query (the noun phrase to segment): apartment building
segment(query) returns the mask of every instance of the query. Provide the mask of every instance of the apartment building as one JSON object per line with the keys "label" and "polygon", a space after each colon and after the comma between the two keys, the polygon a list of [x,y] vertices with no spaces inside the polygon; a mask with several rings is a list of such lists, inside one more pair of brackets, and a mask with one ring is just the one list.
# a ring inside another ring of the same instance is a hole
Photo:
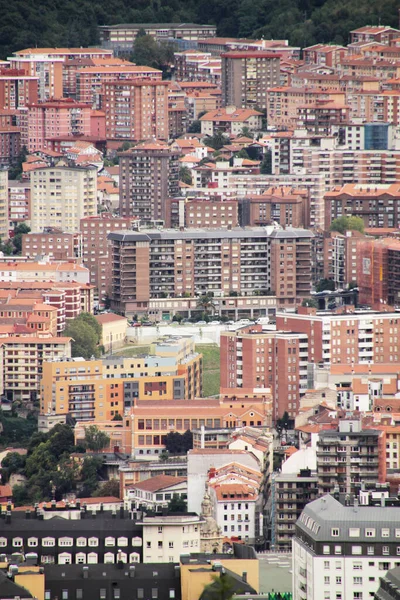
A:
{"label": "apartment building", "polygon": [[148,36],[150,35],[160,41],[171,38],[197,41],[197,40],[215,36],[216,32],[216,25],[202,25],[187,23],[182,24],[176,23],[151,24],[147,23],[142,23],[128,24],[108,25],[99,26],[99,34],[102,47],[112,49],[116,55],[121,54],[130,53],[132,49],[133,43],[139,31],[143,28]]}
{"label": "apartment building", "polygon": [[9,214],[9,207],[8,184],[8,170],[0,170],[0,237],[4,240],[8,239],[9,235],[9,222],[8,218]]}
{"label": "apartment building", "polygon": [[48,335],[57,336],[58,312],[57,307],[44,303],[40,297],[36,298],[30,298],[24,297],[23,293],[18,293],[15,297],[9,296],[1,298],[0,305],[0,317],[4,319],[3,323],[9,325],[21,325],[22,333],[26,333],[34,335]]}
{"label": "apartment building", "polygon": [[30,233],[22,235],[22,255],[32,259],[38,256],[48,256],[53,260],[66,260],[80,258],[82,255],[82,250],[81,237],[79,233],[65,233],[61,230],[48,228],[51,230],[40,233]]}
{"label": "apartment building", "polygon": [[179,562],[181,555],[190,551],[197,552],[200,550],[200,536],[201,526],[204,522],[203,518],[195,513],[189,513],[185,514],[176,514],[153,516],[145,516],[137,524],[143,526],[143,562],[159,563]]}
{"label": "apartment building", "polygon": [[97,168],[92,166],[85,167],[46,167],[34,170],[31,175],[31,231],[40,233],[46,227],[60,228],[66,232],[74,233],[79,231],[81,218],[95,216],[97,212]]}
{"label": "apartment building", "polygon": [[168,81],[141,79],[129,80],[104,82],[103,87],[103,100],[102,107],[106,116],[106,138],[112,140],[119,140],[138,141],[155,139],[168,140],[169,136],[168,117]]}
{"label": "apartment building", "polygon": [[180,228],[180,227],[192,229],[203,228],[213,228],[218,229],[238,226],[238,204],[237,200],[223,200],[218,195],[210,198],[189,198],[185,197],[175,198],[168,198],[166,201],[166,213],[165,226],[169,228]]}
{"label": "apartment building", "polygon": [[202,135],[212,136],[218,132],[226,134],[230,136],[236,136],[240,135],[243,129],[246,128],[253,132],[261,130],[261,123],[262,113],[255,110],[244,108],[236,108],[236,106],[231,105],[216,110],[210,111],[200,117]]}
{"label": "apartment building", "polygon": [[40,337],[36,335],[28,335],[26,336],[10,336],[1,341],[1,348],[0,352],[2,369],[3,387],[3,393],[10,401],[31,402],[37,400],[44,365],[47,361],[71,356],[71,338],[63,337]]}
{"label": "apartment building", "polygon": [[351,31],[350,32],[350,43],[367,42],[374,42],[376,43],[390,45],[391,41],[399,37],[400,35],[400,30],[386,26],[373,26],[367,25]]}
{"label": "apartment building", "polygon": [[14,227],[22,222],[30,222],[31,213],[30,198],[30,181],[8,180],[8,217],[10,225]]}
{"label": "apartment building", "polygon": [[221,54],[221,60],[222,102],[223,106],[235,106],[239,108],[260,109],[267,107],[266,94],[267,89],[278,85],[280,81],[280,56],[274,53],[261,51],[230,51]]}
{"label": "apartment building", "polygon": [[[276,285],[276,294],[282,304],[294,304],[297,297],[306,297],[310,294],[311,276],[311,248],[312,232],[300,229],[272,230],[265,228],[214,230],[188,230],[184,231],[164,230],[142,230],[125,233],[112,232],[109,236],[113,245],[113,306],[123,313],[134,313],[138,309],[148,308],[150,300],[165,295],[176,297],[186,292],[193,296],[211,291],[217,296],[227,296],[232,291],[251,296],[257,290],[269,290]],[[279,276],[281,271],[289,275],[285,280]]]}
{"label": "apartment building", "polygon": [[293,559],[293,600],[319,600],[323,598],[348,600],[372,598],[379,587],[380,578],[391,568],[398,565],[398,538],[400,532],[396,525],[400,511],[399,506],[385,506],[384,498],[382,506],[363,504],[364,498],[345,504],[329,494],[306,505],[297,523],[292,545]]}
{"label": "apartment building", "polygon": [[278,330],[305,333],[308,337],[308,362],[321,363],[328,365],[340,364],[377,363],[389,364],[398,360],[398,353],[397,336],[400,317],[397,312],[382,312],[371,310],[357,310],[351,309],[347,312],[317,311],[311,308],[298,307],[298,314],[292,314],[279,312],[276,316],[276,326]]}
{"label": "apartment building", "polygon": [[260,471],[256,471],[237,463],[229,463],[224,466],[210,469],[207,489],[213,506],[213,515],[224,536],[237,538],[253,545],[260,540],[263,530],[261,508],[261,489],[262,475]]}
{"label": "apartment building", "polygon": [[104,107],[104,92],[103,87],[106,83],[136,79],[143,79],[162,80],[162,71],[148,66],[140,66],[120,60],[114,59],[118,64],[112,65],[82,66],[76,70],[76,98],[78,102],[89,104],[95,109],[100,109]]}
{"label": "apartment building", "polygon": [[268,87],[266,99],[268,122],[271,126],[282,128],[294,129],[298,124],[298,112],[299,106],[305,106],[311,104],[319,99],[326,99],[331,100],[333,98],[326,89],[322,90],[317,88],[301,86],[283,86],[279,85]]}
{"label": "apartment building", "polygon": [[187,479],[184,477],[177,477],[160,474],[138,482],[127,485],[122,491],[125,503],[127,507],[140,509],[142,507],[149,510],[159,511],[163,508],[168,508],[169,503],[175,495],[185,500],[187,497]]}
{"label": "apartment building", "polygon": [[[140,401],[162,401],[184,399],[193,400],[202,394],[202,356],[194,351],[193,342],[186,350],[182,358],[182,349],[176,348],[176,355],[135,357],[135,360],[122,357],[117,357],[94,361],[86,361],[82,359],[49,362],[45,364],[42,376],[40,414],[70,415],[80,421],[110,421],[116,415],[127,413]],[[135,423],[138,430],[145,430],[144,421]]]}
{"label": "apartment building", "polygon": [[307,335],[288,332],[263,330],[262,325],[250,325],[235,331],[221,332],[220,342],[221,346],[220,359],[221,387],[224,391],[237,389],[251,392],[263,389],[271,390],[273,401],[272,418],[274,422],[287,411],[291,418],[295,417],[300,406],[300,398],[307,390],[307,378],[308,344]]}
{"label": "apartment building", "polygon": [[340,188],[335,188],[331,191],[326,193],[324,197],[325,205],[325,226],[327,230],[330,226],[331,222],[338,217],[346,215],[353,215],[362,218],[366,228],[370,227],[383,228],[398,228],[400,221],[400,212],[398,215],[398,208],[400,197],[400,186],[397,184],[386,185],[382,184],[347,184]]}
{"label": "apartment building", "polygon": [[385,481],[386,471],[385,437],[382,431],[371,429],[363,429],[361,420],[351,417],[339,420],[339,426],[337,431],[332,430],[320,431],[318,436],[316,449],[317,463],[318,488],[320,494],[332,493],[338,488],[340,493],[347,494],[354,494],[362,483],[371,485]]}
{"label": "apartment building", "polygon": [[152,142],[145,142],[134,147],[125,152],[119,153],[120,163],[120,217],[135,217],[145,221],[165,219],[165,203],[167,198],[179,196],[179,155],[178,151],[170,149],[166,143],[156,141]]}
{"label": "apartment building", "polygon": [[38,79],[39,87],[38,94],[40,102],[44,102],[50,99],[57,98],[62,98],[64,93],[63,86],[63,70],[64,66],[68,60],[75,60],[110,58],[112,55],[112,51],[98,48],[29,48],[12,53],[14,55],[8,58],[11,69],[16,69],[21,70],[28,76],[33,77]]}
{"label": "apartment building", "polygon": [[331,232],[328,236],[324,238],[324,276],[328,279],[333,279],[336,289],[344,289],[351,283],[358,283],[359,279],[359,240],[364,238],[363,234],[357,231],[347,231],[344,235],[337,232]]}
{"label": "apartment building", "polygon": [[0,130],[0,167],[9,167],[14,164],[20,154],[21,144],[21,131],[19,127],[15,126],[3,126]]}
{"label": "apartment building", "polygon": [[92,131],[91,126],[92,109],[88,104],[80,103],[68,98],[61,98],[57,100],[51,100],[41,103],[28,105],[27,120],[27,140],[23,136],[23,141],[30,152],[47,149],[51,149],[51,139],[56,138],[79,136],[90,136]]}
{"label": "apartment building", "polygon": [[[212,57],[211,52],[203,52],[193,49],[192,49],[181,52],[174,52],[174,60],[175,76],[177,81],[204,81],[217,84],[220,83],[220,77],[221,59]],[[211,76],[211,71],[206,75],[204,67],[211,64],[219,65],[219,81],[216,81],[215,76]]]}
{"label": "apartment building", "polygon": [[255,195],[249,195],[243,198],[238,198],[240,226],[264,226],[276,223],[283,227],[288,227],[301,228],[310,226],[310,190],[306,188],[301,189],[291,186],[280,185],[267,188],[263,193]]}
{"label": "apartment building", "polygon": [[30,104],[38,102],[39,77],[35,76],[26,75],[23,69],[0,69],[0,105],[2,109],[11,110],[17,110],[25,107]]}
{"label": "apartment building", "polygon": [[82,238],[82,256],[83,264],[90,270],[90,281],[95,287],[99,303],[103,306],[105,298],[111,294],[111,277],[112,273],[111,258],[111,244],[107,237],[111,231],[126,230],[130,228],[131,222],[131,218],[114,217],[111,213],[103,212],[96,216],[85,217],[80,220],[80,230]]}
{"label": "apartment building", "polygon": [[281,472],[273,475],[272,494],[271,526],[271,548],[280,551],[287,551],[292,549],[292,541],[295,534],[295,525],[303,510],[306,505],[316,499],[318,496],[317,476],[312,474],[310,469],[303,469],[297,474],[285,473]]}

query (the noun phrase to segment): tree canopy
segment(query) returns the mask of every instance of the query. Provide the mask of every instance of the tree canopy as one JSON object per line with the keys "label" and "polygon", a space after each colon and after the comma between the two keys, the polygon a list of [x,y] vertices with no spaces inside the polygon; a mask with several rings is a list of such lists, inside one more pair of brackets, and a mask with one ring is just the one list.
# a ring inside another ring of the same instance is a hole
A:
{"label": "tree canopy", "polygon": [[167,451],[172,454],[183,454],[187,452],[193,448],[193,436],[190,430],[187,430],[183,435],[178,432],[171,432],[167,434],[165,442],[165,446]]}
{"label": "tree canopy", "polygon": [[68,322],[64,332],[64,335],[73,339],[71,346],[71,352],[73,357],[79,357],[81,356],[86,359],[90,359],[93,355],[97,359],[101,353],[101,349],[99,345],[102,331],[101,326],[93,316],[89,313],[81,313],[77,318],[73,319]]}
{"label": "tree canopy", "polygon": [[362,233],[364,232],[364,223],[362,218],[357,216],[352,216],[345,215],[333,220],[330,227],[330,231],[334,232],[338,232],[343,234],[347,231],[358,231]]}
{"label": "tree canopy", "polygon": [[394,27],[398,26],[398,3],[394,0],[310,0],[233,0],[229,3],[218,0],[166,0],[162,2],[132,2],[128,0],[88,0],[56,2],[52,0],[38,0],[31,2],[24,0],[0,1],[2,18],[0,24],[0,58],[5,59],[16,50],[32,47],[78,47],[99,44],[97,25],[124,23],[143,23],[192,22],[217,24],[217,35],[231,37],[262,37],[269,39],[287,39],[295,46],[305,46],[320,42],[346,43],[349,39],[349,31],[362,25],[380,23]]}
{"label": "tree canopy", "polygon": [[100,430],[96,425],[90,425],[85,428],[85,435],[84,444],[87,449],[96,452],[100,452],[104,449],[109,445],[110,439],[108,435]]}

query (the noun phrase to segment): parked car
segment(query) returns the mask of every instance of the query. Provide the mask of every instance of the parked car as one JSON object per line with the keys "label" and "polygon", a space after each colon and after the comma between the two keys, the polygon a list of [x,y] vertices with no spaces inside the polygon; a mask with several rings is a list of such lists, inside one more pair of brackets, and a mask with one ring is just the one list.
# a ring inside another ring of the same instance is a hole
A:
{"label": "parked car", "polygon": [[196,324],[199,326],[207,325],[207,322],[203,320],[204,321],[198,321]]}
{"label": "parked car", "polygon": [[220,321],[216,320],[209,322],[210,325],[219,325],[220,323]]}

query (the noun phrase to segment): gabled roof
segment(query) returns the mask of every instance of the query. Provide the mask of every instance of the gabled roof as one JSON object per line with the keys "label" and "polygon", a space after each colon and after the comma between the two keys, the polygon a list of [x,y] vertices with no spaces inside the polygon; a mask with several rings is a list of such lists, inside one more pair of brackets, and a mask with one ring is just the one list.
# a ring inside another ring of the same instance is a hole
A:
{"label": "gabled roof", "polygon": [[144,491],[155,492],[168,488],[172,487],[178,484],[183,483],[187,481],[185,477],[177,477],[165,475],[157,475],[146,480],[133,484],[127,486],[127,488],[135,489],[139,489]]}

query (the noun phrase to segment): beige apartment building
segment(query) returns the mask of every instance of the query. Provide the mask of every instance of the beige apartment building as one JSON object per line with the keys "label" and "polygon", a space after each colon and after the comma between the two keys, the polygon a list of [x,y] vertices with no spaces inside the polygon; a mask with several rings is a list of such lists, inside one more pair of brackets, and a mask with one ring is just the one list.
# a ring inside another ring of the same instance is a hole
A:
{"label": "beige apartment building", "polygon": [[246,108],[259,109],[266,108],[267,104],[266,93],[267,89],[279,85],[280,79],[280,56],[274,53],[261,51],[232,51],[221,54],[222,103],[224,107],[232,105],[241,108]]}
{"label": "beige apartment building", "polygon": [[8,239],[9,226],[8,219],[8,170],[0,170],[0,238],[4,240]]}
{"label": "beige apartment building", "polygon": [[120,217],[135,217],[146,221],[165,219],[165,204],[167,198],[180,195],[179,186],[179,151],[170,149],[167,144],[157,141],[152,142],[146,142],[119,154],[120,160]]}
{"label": "beige apartment building", "polygon": [[40,232],[46,227],[60,228],[64,231],[73,233],[79,231],[81,218],[97,215],[97,168],[91,167],[46,167],[32,171],[31,178],[31,206],[32,210],[31,227],[32,232]]}
{"label": "beige apartment building", "polygon": [[291,229],[281,230],[261,228],[214,230],[205,229],[180,231],[172,230],[144,230],[111,233],[109,237],[113,245],[112,292],[114,307],[118,312],[131,314],[149,309],[150,300],[159,297],[175,297],[187,294],[192,297],[212,291],[216,297],[227,296],[232,292],[246,296],[276,291],[278,302],[284,305],[294,305],[298,298],[309,297],[311,282],[311,247],[313,236],[312,232],[302,229]]}

